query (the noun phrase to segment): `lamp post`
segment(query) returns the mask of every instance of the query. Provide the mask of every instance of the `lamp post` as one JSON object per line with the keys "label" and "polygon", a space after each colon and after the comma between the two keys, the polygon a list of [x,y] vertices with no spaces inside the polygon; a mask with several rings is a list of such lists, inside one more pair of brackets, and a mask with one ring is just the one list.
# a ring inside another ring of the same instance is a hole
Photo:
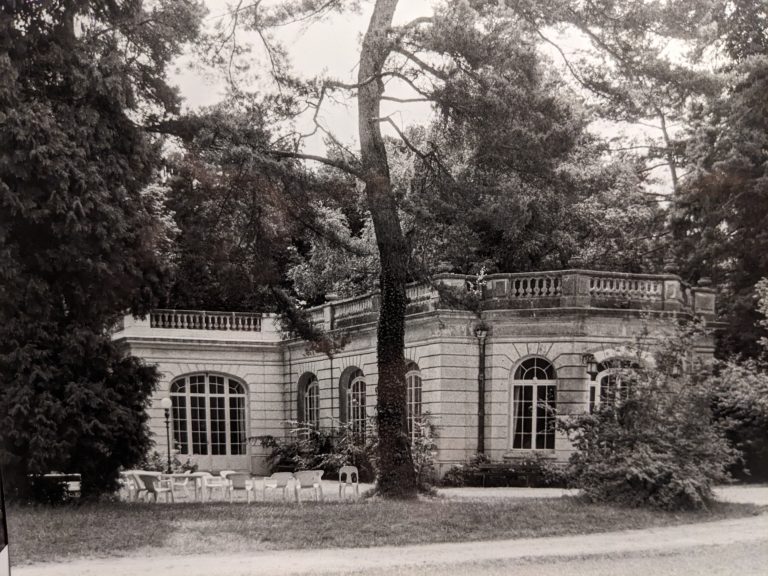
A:
{"label": "lamp post", "polygon": [[597,375],[598,371],[597,363],[594,355],[590,353],[587,353],[582,356],[582,361],[586,366],[586,371],[589,376],[593,377]]}
{"label": "lamp post", "polygon": [[172,407],[172,402],[169,397],[165,397],[161,400],[160,404],[164,411],[167,445],[167,473],[170,474],[172,470],[171,466],[170,421],[170,411]]}
{"label": "lamp post", "polygon": [[486,353],[485,348],[488,329],[485,324],[480,324],[475,329],[475,335],[478,340],[479,349],[478,350],[478,427],[477,454],[484,454],[485,448],[485,355]]}

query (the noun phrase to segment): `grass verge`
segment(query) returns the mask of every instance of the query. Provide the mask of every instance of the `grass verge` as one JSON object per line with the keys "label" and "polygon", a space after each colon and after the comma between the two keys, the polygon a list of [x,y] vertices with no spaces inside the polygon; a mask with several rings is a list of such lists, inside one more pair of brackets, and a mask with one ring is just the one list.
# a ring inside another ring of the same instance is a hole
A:
{"label": "grass verge", "polygon": [[296,506],[279,503],[231,504],[223,503],[147,504],[109,503],[53,508],[12,506],[8,511],[11,559],[14,565],[89,557],[123,556],[133,554],[205,554],[279,549],[383,546],[567,535],[675,525],[757,514],[762,508],[745,504],[718,504],[708,512],[672,513],[589,504],[574,498],[553,499],[498,499],[491,501],[459,501],[439,499],[410,502],[395,502],[376,500]]}

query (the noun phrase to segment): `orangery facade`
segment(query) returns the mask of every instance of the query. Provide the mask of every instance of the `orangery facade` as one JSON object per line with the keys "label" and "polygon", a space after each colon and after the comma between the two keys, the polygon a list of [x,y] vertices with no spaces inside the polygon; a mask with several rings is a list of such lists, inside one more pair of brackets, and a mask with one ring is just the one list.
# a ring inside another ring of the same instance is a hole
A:
{"label": "orangery facade", "polygon": [[[709,286],[688,286],[676,275],[638,275],[581,270],[490,275],[475,293],[477,313],[447,303],[441,286],[461,292],[471,279],[457,275],[440,275],[428,283],[409,285],[406,330],[408,433],[416,434],[414,422],[427,415],[438,430],[436,459],[440,473],[482,452],[495,461],[506,461],[538,454],[565,461],[573,448],[552,425],[553,417],[590,410],[616,382],[616,370],[652,360],[651,348],[682,318],[698,316],[714,320],[715,294]],[[376,293],[350,299],[332,301],[308,311],[314,325],[344,340],[344,347],[331,355],[315,351],[305,342],[282,333],[275,316],[266,314],[173,310],[156,310],[143,319],[126,317],[113,336],[127,351],[158,367],[162,378],[149,411],[159,453],[167,450],[163,398],[171,398],[171,443],[180,460],[190,459],[203,469],[247,469],[254,473],[266,473],[266,454],[258,439],[264,436],[286,437],[295,422],[327,429],[345,424],[361,432],[375,413],[377,384],[376,333],[379,297]],[[697,354],[712,355],[712,342],[701,341]],[[638,354],[636,342],[645,343]]]}

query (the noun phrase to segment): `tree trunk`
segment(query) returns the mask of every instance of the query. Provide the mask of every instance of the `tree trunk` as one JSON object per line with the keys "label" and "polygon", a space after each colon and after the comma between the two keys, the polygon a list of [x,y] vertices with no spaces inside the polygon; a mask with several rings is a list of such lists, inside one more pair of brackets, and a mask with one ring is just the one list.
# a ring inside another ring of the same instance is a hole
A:
{"label": "tree trunk", "polygon": [[381,303],[377,334],[378,378],[378,397],[377,412],[379,468],[378,488],[383,497],[410,498],[416,495],[416,481],[406,423],[406,396],[404,342],[406,299],[405,289],[407,266],[409,256],[392,191],[386,151],[380,128],[380,104],[384,86],[382,80],[368,81],[380,73],[391,50],[387,37],[398,0],[377,0],[362,46],[358,77],[359,88],[358,95],[359,130],[363,176],[367,205],[372,216],[381,263],[380,289]]}

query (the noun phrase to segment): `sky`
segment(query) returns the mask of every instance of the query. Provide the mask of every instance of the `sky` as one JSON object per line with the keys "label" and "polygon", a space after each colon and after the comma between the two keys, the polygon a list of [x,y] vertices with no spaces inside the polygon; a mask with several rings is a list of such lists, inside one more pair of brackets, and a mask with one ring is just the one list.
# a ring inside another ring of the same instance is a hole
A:
{"label": "sky", "polygon": [[[372,0],[363,0],[361,13],[333,14],[321,22],[308,25],[296,24],[283,28],[277,37],[288,50],[294,70],[306,78],[324,76],[347,82],[356,81],[359,47],[373,7]],[[195,55],[189,52],[177,62],[171,82],[179,86],[187,109],[210,105],[222,100],[226,84],[222,75],[201,68]],[[349,99],[348,103],[325,102],[318,120],[340,141],[353,149],[357,148],[357,117],[355,99]],[[431,111],[429,104],[382,102],[383,117],[389,115],[401,128],[427,120]],[[660,134],[645,127],[610,124],[595,123],[593,130],[604,136],[619,136],[638,139],[657,138]],[[400,0],[395,17],[395,24],[400,24],[421,16],[430,15],[437,0]],[[209,12],[204,24],[211,28],[218,22],[226,22],[227,15],[237,3],[230,0],[204,0]],[[266,69],[268,62],[258,35],[239,32],[238,38],[253,46],[253,54],[257,59],[253,69]],[[587,48],[588,42],[582,38],[568,35],[555,36],[553,31],[552,36],[566,53]],[[304,151],[315,154],[325,154],[325,144],[321,132],[306,141]],[[416,95],[403,83],[395,79],[387,88],[387,94],[400,97],[412,97]],[[662,181],[652,187],[656,193],[669,190],[667,170],[657,170],[652,174]],[[308,116],[296,126],[302,132],[307,133],[313,130],[312,118]],[[552,49],[550,57],[556,65],[562,65],[561,57]],[[384,123],[382,129],[385,134],[397,136],[392,128]],[[264,0],[265,5],[280,0]]]}
{"label": "sky", "polygon": [[[327,20],[310,26],[294,25],[285,28],[279,37],[289,50],[294,70],[307,78],[322,75],[348,82],[354,82],[357,74],[356,64],[358,57],[360,43],[372,9],[372,2],[363,2],[361,14],[334,15]],[[194,64],[195,58],[189,53],[177,63],[172,82],[179,86],[187,108],[211,105],[221,100],[224,94],[225,84],[222,78],[216,76]],[[355,101],[351,100],[348,105],[330,104],[324,106],[320,119],[324,126],[332,130],[340,141],[352,144],[357,140],[357,118]],[[384,102],[382,108],[384,115],[393,114],[392,118],[402,127],[425,119],[430,114],[429,106],[423,103],[407,104]],[[406,22],[418,17],[431,14],[434,2],[430,0],[401,0],[395,16],[395,24]],[[228,12],[228,2],[220,0],[205,0],[210,13],[205,20],[206,25],[212,26]],[[307,152],[324,153],[323,139],[319,135],[307,143]],[[404,86],[393,86],[389,93],[400,96],[413,96]],[[244,39],[253,43],[256,51],[262,58],[262,64],[266,65],[258,39],[244,35]],[[302,129],[311,130],[309,120]],[[384,131],[394,133],[391,128],[384,126]]]}

